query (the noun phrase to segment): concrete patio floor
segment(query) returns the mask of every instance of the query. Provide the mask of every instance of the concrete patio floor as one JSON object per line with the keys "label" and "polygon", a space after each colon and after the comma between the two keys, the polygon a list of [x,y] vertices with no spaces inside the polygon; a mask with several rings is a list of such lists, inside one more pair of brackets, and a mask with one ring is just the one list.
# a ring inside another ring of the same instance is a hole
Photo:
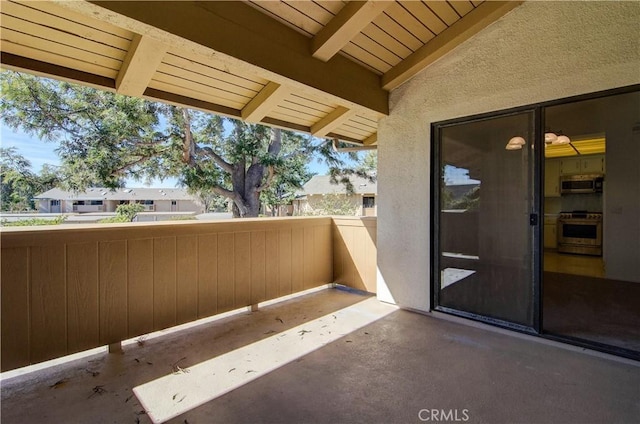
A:
{"label": "concrete patio floor", "polygon": [[8,378],[4,374],[2,384],[1,423],[135,423],[162,422],[198,424],[205,423],[412,423],[419,422],[524,423],[637,423],[640,416],[640,363],[476,325],[467,325],[397,309],[366,295],[335,289],[327,289],[263,307],[255,313],[244,312],[174,332],[153,335],[125,345],[123,354],[98,353],[38,371]]}

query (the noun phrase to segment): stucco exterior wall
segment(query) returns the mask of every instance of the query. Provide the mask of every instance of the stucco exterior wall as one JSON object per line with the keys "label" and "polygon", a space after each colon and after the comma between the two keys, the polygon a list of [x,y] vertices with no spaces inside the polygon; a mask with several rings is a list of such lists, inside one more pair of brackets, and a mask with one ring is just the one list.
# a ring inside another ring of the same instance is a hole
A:
{"label": "stucco exterior wall", "polygon": [[42,200],[38,200],[38,204],[37,208],[40,213],[50,213],[50,200],[48,199],[40,199]]}
{"label": "stucco exterior wall", "polygon": [[381,121],[378,134],[378,193],[382,201],[378,206],[378,297],[382,300],[419,310],[428,310],[430,302],[430,125],[434,122],[640,83],[640,2],[526,2],[391,93],[390,116]]}
{"label": "stucco exterior wall", "polygon": [[156,212],[194,212],[203,213],[203,207],[199,204],[193,201],[187,200],[176,200],[176,205],[172,206],[171,204],[172,200],[155,200],[154,203]]}

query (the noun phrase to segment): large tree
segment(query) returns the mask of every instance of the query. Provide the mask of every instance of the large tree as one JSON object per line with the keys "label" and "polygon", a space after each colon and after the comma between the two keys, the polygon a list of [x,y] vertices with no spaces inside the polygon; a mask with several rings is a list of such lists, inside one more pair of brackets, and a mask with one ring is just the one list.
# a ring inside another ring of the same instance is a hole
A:
{"label": "large tree", "polygon": [[[122,187],[125,178],[146,179],[176,177],[193,192],[204,196],[212,192],[231,200],[235,217],[259,216],[261,200],[274,201],[280,194],[267,191],[274,187],[286,187],[285,192],[304,183],[309,176],[300,170],[300,161],[313,155],[321,155],[332,168],[340,166],[341,160],[326,141],[260,125],[254,125],[176,106],[157,103],[63,82],[55,81],[9,71],[0,74],[3,95],[0,101],[0,118],[8,127],[18,128],[43,140],[57,143],[61,164],[61,174],[65,188],[79,190],[91,186]],[[283,201],[288,197],[280,196]]]}

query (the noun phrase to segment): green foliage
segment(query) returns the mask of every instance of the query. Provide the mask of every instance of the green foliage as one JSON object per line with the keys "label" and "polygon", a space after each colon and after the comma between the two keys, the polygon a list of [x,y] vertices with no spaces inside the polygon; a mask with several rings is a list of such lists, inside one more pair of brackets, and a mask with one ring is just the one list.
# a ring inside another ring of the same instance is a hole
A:
{"label": "green foliage", "polygon": [[67,216],[61,215],[51,219],[40,218],[36,218],[22,219],[16,221],[10,222],[6,219],[3,219],[0,223],[0,225],[4,227],[25,226],[57,225],[62,224],[65,220]]}
{"label": "green foliage", "polygon": [[46,164],[43,167],[40,176],[31,170],[31,162],[18,153],[15,147],[10,148],[0,148],[0,179],[1,209],[4,211],[27,211],[35,209],[33,197],[40,193],[48,190],[54,187],[59,182],[56,168]]}
{"label": "green foliage", "polygon": [[132,222],[136,215],[144,210],[144,205],[136,203],[132,203],[130,204],[122,204],[117,206],[116,211],[116,215],[112,217],[105,218],[98,221],[100,223],[119,223]]}
{"label": "green foliage", "polygon": [[96,222],[101,223],[122,223],[131,222],[131,221],[127,216],[123,215],[117,215],[110,217],[101,219]]}
{"label": "green foliage", "polygon": [[329,171],[330,181],[333,184],[340,184],[344,186],[347,194],[352,196],[354,193],[354,188],[351,179],[352,176],[356,176],[367,180],[374,183],[377,179],[377,151],[371,150],[366,152],[363,156],[355,155],[356,165],[355,167],[331,167]]}
{"label": "green foliage", "polygon": [[454,209],[458,209],[473,210],[478,208],[480,199],[480,186],[476,186],[463,195],[454,205]]}
{"label": "green foliage", "polygon": [[195,220],[197,220],[197,218],[195,216],[191,215],[182,215],[178,216],[171,216],[168,220],[175,221]]}
{"label": "green foliage", "polygon": [[144,207],[142,204],[134,203],[128,204],[122,204],[117,206],[116,211],[117,216],[125,217],[130,223],[134,219],[137,214],[144,211]]}
{"label": "green foliage", "polygon": [[303,214],[306,215],[320,216],[332,215],[342,215],[355,216],[358,207],[351,201],[352,197],[353,196],[341,194],[327,194],[322,196],[322,200],[316,204],[312,205],[313,209]]}
{"label": "green foliage", "polygon": [[229,212],[229,199],[214,193],[209,189],[205,188],[201,188],[199,189],[188,189],[189,193],[193,195],[200,201],[204,208],[205,213],[208,212]]}
{"label": "green foliage", "polygon": [[1,199],[3,211],[17,211],[32,210],[34,206],[32,199],[35,194],[37,183],[37,176],[31,172],[31,163],[23,157],[17,153],[15,148],[0,148],[0,157]]}
{"label": "green foliage", "polygon": [[[58,173],[63,189],[80,191],[94,185],[110,188],[122,187],[125,177],[145,182],[155,178],[177,177],[182,185],[202,198],[209,199],[214,195],[231,200],[235,216],[257,216],[261,201],[275,207],[289,201],[295,192],[310,176],[304,167],[310,158],[324,161],[336,175],[347,176],[340,181],[348,185],[348,175],[367,173],[363,171],[345,169],[343,156],[333,150],[329,141],[246,123],[180,107],[152,102],[64,82],[55,81],[11,71],[5,71],[0,74],[0,82],[3,95],[0,99],[0,119],[9,127],[22,130],[45,141],[56,143],[62,165]],[[349,154],[350,159],[357,160],[357,155]]]}
{"label": "green foliage", "polygon": [[370,175],[377,175],[377,150],[368,150],[360,159],[357,166],[357,169]]}
{"label": "green foliage", "polygon": [[56,142],[59,146],[57,150],[62,162],[61,174],[64,188],[82,190],[91,185],[101,185],[112,188],[121,186],[123,177],[128,169],[133,176],[146,170],[153,173],[149,159],[167,151],[167,141],[164,135],[156,131],[159,123],[158,106],[151,102],[63,82],[55,81],[15,72],[5,71],[0,74],[0,81],[3,95],[0,101],[0,118],[9,127],[22,130],[45,141]]}
{"label": "green foliage", "polygon": [[460,196],[456,198],[449,187],[443,185],[442,193],[441,193],[443,209],[458,210],[473,210],[479,208],[480,196],[480,187],[479,185],[472,188],[468,191]]}
{"label": "green foliage", "polygon": [[294,199],[296,194],[302,187],[313,176],[306,168],[308,157],[299,147],[310,142],[309,138],[305,139],[302,135],[284,131],[281,154],[281,158],[273,163],[275,175],[268,187],[261,191],[260,196],[262,203],[271,209],[273,215],[275,215],[279,206],[287,205]]}

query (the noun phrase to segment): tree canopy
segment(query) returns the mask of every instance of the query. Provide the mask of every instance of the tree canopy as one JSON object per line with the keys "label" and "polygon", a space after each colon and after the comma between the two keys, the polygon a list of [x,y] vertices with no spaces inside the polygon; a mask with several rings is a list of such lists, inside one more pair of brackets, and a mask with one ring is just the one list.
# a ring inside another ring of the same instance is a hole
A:
{"label": "tree canopy", "polygon": [[344,175],[361,171],[345,170],[344,161],[331,147],[330,142],[292,132],[243,122],[177,106],[157,103],[60,81],[56,81],[5,70],[0,75],[3,96],[0,100],[0,119],[11,128],[20,129],[45,141],[56,143],[61,165],[59,172],[62,188],[82,191],[89,186],[122,187],[127,177],[145,181],[175,177],[194,194],[210,200],[212,193],[232,201],[234,216],[241,217],[257,216],[262,202],[273,207],[289,201],[299,187],[311,177],[304,166],[312,156],[320,157],[332,169],[332,175]]}

